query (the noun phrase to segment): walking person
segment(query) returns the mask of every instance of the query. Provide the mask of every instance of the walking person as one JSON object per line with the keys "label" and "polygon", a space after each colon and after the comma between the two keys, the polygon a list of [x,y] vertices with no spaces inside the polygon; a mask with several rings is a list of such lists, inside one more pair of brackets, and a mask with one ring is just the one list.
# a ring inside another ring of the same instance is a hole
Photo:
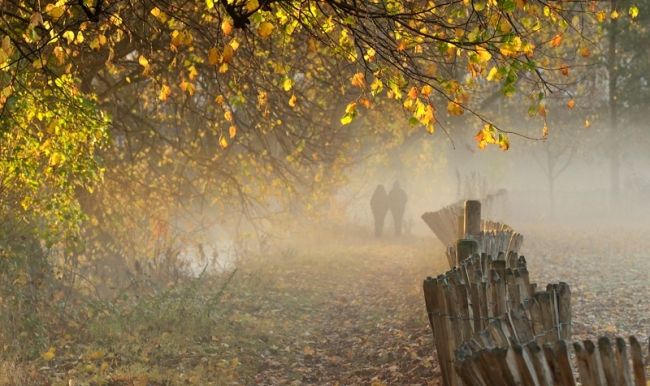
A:
{"label": "walking person", "polygon": [[392,189],[388,195],[389,207],[393,218],[395,234],[396,236],[400,236],[402,232],[403,219],[406,205],[408,198],[406,193],[400,186],[398,181],[395,181]]}
{"label": "walking person", "polygon": [[370,201],[371,210],[374,218],[375,228],[375,236],[378,238],[382,237],[385,218],[389,209],[388,195],[384,186],[380,184],[376,188],[374,192]]}

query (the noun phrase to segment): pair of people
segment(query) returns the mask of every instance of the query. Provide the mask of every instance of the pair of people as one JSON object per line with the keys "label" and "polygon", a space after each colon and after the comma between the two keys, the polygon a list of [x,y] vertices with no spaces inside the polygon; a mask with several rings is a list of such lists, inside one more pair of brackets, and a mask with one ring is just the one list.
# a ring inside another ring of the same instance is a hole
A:
{"label": "pair of people", "polygon": [[383,185],[378,185],[372,197],[370,202],[375,224],[375,237],[381,237],[383,233],[384,221],[389,209],[393,218],[395,233],[398,237],[402,232],[403,218],[406,204],[408,199],[405,191],[400,186],[396,180],[391,191],[387,193]]}

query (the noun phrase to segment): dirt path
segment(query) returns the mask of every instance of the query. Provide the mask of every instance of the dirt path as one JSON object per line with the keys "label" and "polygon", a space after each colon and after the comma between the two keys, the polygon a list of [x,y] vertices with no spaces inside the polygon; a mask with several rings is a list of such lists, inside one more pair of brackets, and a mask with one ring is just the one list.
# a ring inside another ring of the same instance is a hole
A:
{"label": "dirt path", "polygon": [[[290,322],[282,332],[281,344],[276,343],[263,352],[263,367],[254,377],[256,383],[266,385],[294,384],[299,385],[437,385],[439,376],[421,290],[422,279],[427,275],[439,273],[445,269],[441,246],[434,240],[420,239],[377,241],[371,240],[362,246],[339,242],[333,255],[330,247],[312,254],[286,256],[270,269],[276,273],[284,266],[296,267],[278,283],[283,293],[269,292],[277,309],[259,312],[272,312]],[[278,298],[284,293],[299,297],[302,307],[293,307]]]}

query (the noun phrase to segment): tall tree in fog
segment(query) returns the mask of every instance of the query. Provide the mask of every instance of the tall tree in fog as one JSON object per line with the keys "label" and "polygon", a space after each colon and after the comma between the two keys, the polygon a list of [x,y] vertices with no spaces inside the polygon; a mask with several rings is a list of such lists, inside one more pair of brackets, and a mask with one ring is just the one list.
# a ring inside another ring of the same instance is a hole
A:
{"label": "tall tree in fog", "polygon": [[650,20],[648,14],[650,2],[646,0],[632,2],[624,0],[609,0],[609,14],[600,13],[598,18],[601,22],[607,19],[604,29],[607,45],[602,58],[603,64],[606,70],[608,85],[607,105],[609,132],[609,149],[608,153],[610,173],[610,197],[614,205],[620,198],[621,180],[621,158],[623,141],[631,134],[630,129],[632,125],[640,123],[639,119],[644,110],[649,106],[650,89],[649,84],[650,59],[647,48],[650,37],[647,24]]}

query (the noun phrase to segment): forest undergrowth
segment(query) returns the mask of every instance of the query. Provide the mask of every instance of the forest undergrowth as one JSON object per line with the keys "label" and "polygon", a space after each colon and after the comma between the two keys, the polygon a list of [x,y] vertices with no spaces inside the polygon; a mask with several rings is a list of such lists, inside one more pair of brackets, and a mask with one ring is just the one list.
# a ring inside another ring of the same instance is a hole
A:
{"label": "forest undergrowth", "polygon": [[[199,277],[156,292],[139,291],[137,285],[112,302],[86,304],[82,323],[67,318],[48,342],[39,346],[37,357],[4,357],[0,369],[0,385],[336,385],[439,385],[439,372],[421,290],[422,278],[447,270],[443,247],[433,236],[375,239],[358,230],[328,231],[306,235],[297,234],[261,255],[253,254],[239,262],[237,269],[217,277]],[[521,227],[526,238],[523,252],[528,260],[532,280],[544,285],[550,281],[566,281],[571,285],[575,339],[634,334],[646,340],[650,329],[650,261],[649,244],[642,231],[558,229],[530,225]]]}

